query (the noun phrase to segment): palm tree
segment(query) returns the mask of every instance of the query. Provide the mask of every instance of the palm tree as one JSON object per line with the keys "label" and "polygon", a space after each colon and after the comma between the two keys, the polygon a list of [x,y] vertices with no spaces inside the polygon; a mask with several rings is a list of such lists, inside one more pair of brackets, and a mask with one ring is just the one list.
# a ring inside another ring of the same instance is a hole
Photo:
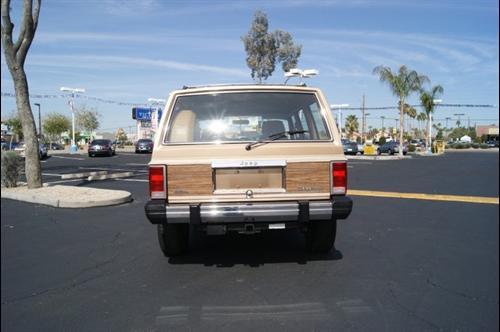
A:
{"label": "palm tree", "polygon": [[434,112],[435,104],[435,99],[442,94],[444,90],[443,90],[442,86],[438,85],[432,87],[430,91],[422,90],[420,96],[420,100],[426,114],[427,118],[428,127],[427,134],[427,147],[431,147],[431,116]]}
{"label": "palm tree", "polygon": [[358,131],[359,126],[357,117],[354,115],[350,115],[346,117],[345,129],[347,134],[350,139],[352,139],[352,137],[353,133]]}
{"label": "palm tree", "polygon": [[419,75],[415,70],[410,70],[403,64],[399,69],[397,73],[393,73],[390,67],[378,66],[374,68],[373,73],[378,75],[381,82],[388,84],[394,95],[399,98],[400,119],[399,124],[400,129],[399,136],[399,156],[402,157],[403,155],[404,119],[404,107],[407,97],[413,92],[420,91],[423,84],[429,80],[425,75]]}
{"label": "palm tree", "polygon": [[[403,111],[404,115],[406,115],[413,119],[417,116],[417,110],[413,107],[408,104],[405,103],[403,107]],[[399,103],[398,106],[400,107]]]}
{"label": "palm tree", "polygon": [[421,130],[422,132],[421,123],[421,122],[425,122],[427,118],[427,116],[424,112],[420,112],[417,116],[416,118],[418,122],[420,132]]}

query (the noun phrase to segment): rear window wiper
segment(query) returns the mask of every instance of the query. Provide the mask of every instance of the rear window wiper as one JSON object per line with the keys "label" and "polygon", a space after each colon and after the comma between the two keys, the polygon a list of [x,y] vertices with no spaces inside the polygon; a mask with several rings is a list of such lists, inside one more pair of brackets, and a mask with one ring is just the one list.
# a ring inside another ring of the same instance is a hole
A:
{"label": "rear window wiper", "polygon": [[286,136],[286,135],[290,135],[292,136],[298,134],[303,134],[307,132],[307,130],[296,130],[292,131],[284,131],[276,133],[270,135],[264,139],[258,140],[254,142],[250,143],[245,146],[245,148],[247,151],[251,150],[253,146],[261,144],[265,144],[279,139]]}

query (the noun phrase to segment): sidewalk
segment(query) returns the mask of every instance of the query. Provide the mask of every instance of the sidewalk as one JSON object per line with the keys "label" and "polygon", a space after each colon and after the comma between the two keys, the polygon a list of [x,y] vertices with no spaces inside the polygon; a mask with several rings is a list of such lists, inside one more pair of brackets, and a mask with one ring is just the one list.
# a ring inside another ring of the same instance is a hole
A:
{"label": "sidewalk", "polygon": [[33,189],[28,189],[26,185],[13,188],[1,188],[1,198],[5,198],[10,199],[62,208],[83,208],[116,205],[130,202],[132,199],[131,193],[125,191],[71,186],[58,185],[54,186],[45,186],[41,188]]}

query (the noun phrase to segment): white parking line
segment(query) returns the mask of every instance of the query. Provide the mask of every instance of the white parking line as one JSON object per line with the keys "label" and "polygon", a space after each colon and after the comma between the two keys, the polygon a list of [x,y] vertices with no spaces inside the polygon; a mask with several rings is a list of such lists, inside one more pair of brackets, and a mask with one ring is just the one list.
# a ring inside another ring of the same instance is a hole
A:
{"label": "white parking line", "polygon": [[42,173],[42,175],[51,176],[56,176],[60,177],[61,175],[62,174],[48,173]]}
{"label": "white parking line", "polygon": [[70,159],[71,160],[86,160],[83,158],[67,157],[63,156],[59,156],[51,155],[52,158]]}
{"label": "white parking line", "polygon": [[149,180],[145,179],[114,179],[118,181],[134,182],[149,182]]}
{"label": "white parking line", "polygon": [[[101,170],[118,171],[131,171],[131,169],[115,168],[97,167],[79,167],[79,169],[84,169]],[[149,171],[145,170],[142,171],[140,170],[134,172],[141,173],[146,173]]]}
{"label": "white parking line", "polygon": [[71,179],[67,180],[51,181],[43,182],[50,185],[54,184],[58,184],[70,182],[84,181],[84,179]]}

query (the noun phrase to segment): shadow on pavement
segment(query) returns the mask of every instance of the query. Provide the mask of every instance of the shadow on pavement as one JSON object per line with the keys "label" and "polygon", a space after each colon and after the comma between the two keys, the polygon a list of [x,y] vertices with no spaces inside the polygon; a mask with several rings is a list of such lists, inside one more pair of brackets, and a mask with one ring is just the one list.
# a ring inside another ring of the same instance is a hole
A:
{"label": "shadow on pavement", "polygon": [[306,264],[311,261],[330,261],[339,260],[343,258],[342,252],[333,248],[329,253],[323,254],[314,254],[306,252],[305,243],[302,234],[298,231],[291,230],[283,232],[281,231],[273,232],[271,231],[260,234],[252,235],[229,234],[222,236],[207,236],[195,233],[191,240],[190,249],[188,253],[178,257],[173,257],[169,259],[169,264],[197,264],[206,266],[225,267],[232,267],[236,265],[246,265],[252,267],[258,267],[266,264],[281,263],[289,263]]}

